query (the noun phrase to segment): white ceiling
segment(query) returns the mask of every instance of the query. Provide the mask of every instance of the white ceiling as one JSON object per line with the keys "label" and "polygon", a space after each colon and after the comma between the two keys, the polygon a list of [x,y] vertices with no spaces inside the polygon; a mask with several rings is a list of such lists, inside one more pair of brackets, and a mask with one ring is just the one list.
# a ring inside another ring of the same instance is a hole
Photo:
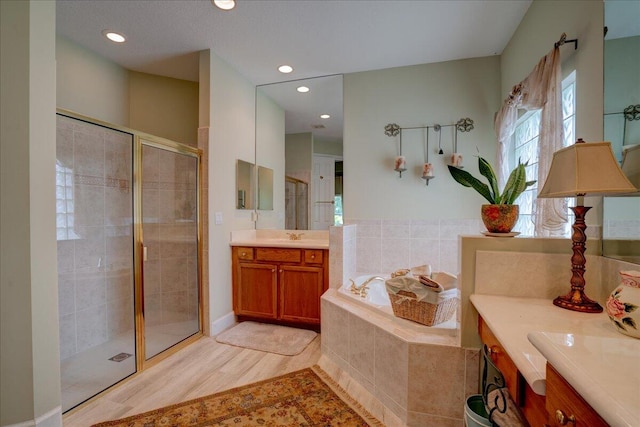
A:
{"label": "white ceiling", "polygon": [[[227,12],[218,9],[208,0],[57,0],[56,5],[58,33],[130,70],[195,81],[198,79],[198,50],[211,49],[255,85],[305,78],[501,54],[532,1],[530,0],[237,0],[237,8]],[[100,32],[105,29],[121,32],[129,38],[125,44],[115,44],[106,40]],[[284,63],[294,66],[294,73],[285,76],[275,69]],[[289,121],[292,112],[287,106],[287,132],[291,132]],[[307,132],[312,119],[308,118],[303,121]]]}

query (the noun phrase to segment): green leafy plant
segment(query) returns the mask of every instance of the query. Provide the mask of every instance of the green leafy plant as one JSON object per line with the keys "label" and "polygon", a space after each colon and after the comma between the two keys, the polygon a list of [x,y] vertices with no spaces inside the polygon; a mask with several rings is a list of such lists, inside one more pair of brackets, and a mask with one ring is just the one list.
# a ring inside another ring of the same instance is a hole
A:
{"label": "green leafy plant", "polygon": [[526,181],[526,175],[525,168],[529,162],[522,164],[519,159],[517,166],[511,172],[502,192],[498,188],[497,178],[491,165],[482,157],[478,157],[479,172],[487,179],[489,186],[473,176],[468,172],[454,166],[448,165],[449,170],[453,178],[459,183],[464,186],[473,188],[491,204],[499,204],[512,205],[520,194],[527,188],[533,185],[536,181]]}

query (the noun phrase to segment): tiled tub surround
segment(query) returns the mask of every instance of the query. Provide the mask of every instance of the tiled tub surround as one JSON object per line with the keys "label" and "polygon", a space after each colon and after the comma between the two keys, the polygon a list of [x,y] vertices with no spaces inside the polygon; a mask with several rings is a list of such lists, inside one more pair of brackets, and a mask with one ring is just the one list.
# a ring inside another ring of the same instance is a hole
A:
{"label": "tiled tub surround", "polygon": [[391,272],[397,269],[428,264],[432,266],[433,271],[446,271],[454,274],[458,273],[459,236],[466,234],[479,234],[484,228],[480,219],[445,219],[423,220],[418,219],[402,220],[372,219],[363,220],[359,219],[347,219],[344,223],[357,225],[356,234],[356,272]]}
{"label": "tiled tub surround", "polygon": [[435,333],[431,328],[401,319],[392,319],[348,300],[335,289],[330,289],[322,296],[322,356],[319,363],[334,379],[365,407],[388,426],[402,425],[415,426],[462,426],[464,402],[465,397],[478,392],[479,354],[478,349],[464,349],[459,344],[459,333]]}
{"label": "tiled tub surround", "polygon": [[343,227],[330,227],[330,289],[322,296],[322,356],[320,365],[354,397],[387,425],[430,426],[461,426],[466,395],[478,393],[479,350],[461,348],[459,328],[452,329],[432,328],[372,310],[340,293],[339,288],[364,272],[371,274],[387,274],[400,268],[429,264],[434,271],[458,272],[458,235],[464,233],[476,233],[481,229],[480,220],[351,220]]}

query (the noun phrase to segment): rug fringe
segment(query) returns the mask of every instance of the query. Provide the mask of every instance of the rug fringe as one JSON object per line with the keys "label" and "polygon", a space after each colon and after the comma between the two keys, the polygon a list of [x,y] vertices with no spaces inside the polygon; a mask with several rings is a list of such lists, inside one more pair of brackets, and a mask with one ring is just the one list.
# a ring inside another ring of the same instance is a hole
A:
{"label": "rug fringe", "polygon": [[351,396],[347,392],[347,391],[332,378],[318,365],[311,366],[311,368],[314,373],[320,377],[322,381],[326,383],[339,397],[349,405],[364,419],[368,422],[371,427],[385,427],[385,425],[375,417],[363,406]]}

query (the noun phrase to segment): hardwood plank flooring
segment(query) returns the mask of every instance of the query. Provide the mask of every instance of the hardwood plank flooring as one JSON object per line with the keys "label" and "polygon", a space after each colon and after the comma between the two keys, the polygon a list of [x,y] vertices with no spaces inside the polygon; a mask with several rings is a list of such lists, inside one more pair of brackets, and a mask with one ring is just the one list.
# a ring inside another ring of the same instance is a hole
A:
{"label": "hardwood plank flooring", "polygon": [[68,427],[87,427],[98,422],[121,418],[176,403],[284,374],[290,372],[312,366],[317,363],[320,357],[320,334],[306,348],[303,352],[295,356],[285,356],[231,346],[219,343],[212,337],[204,337],[191,345],[109,391],[98,398],[74,410],[63,416],[63,426]]}

